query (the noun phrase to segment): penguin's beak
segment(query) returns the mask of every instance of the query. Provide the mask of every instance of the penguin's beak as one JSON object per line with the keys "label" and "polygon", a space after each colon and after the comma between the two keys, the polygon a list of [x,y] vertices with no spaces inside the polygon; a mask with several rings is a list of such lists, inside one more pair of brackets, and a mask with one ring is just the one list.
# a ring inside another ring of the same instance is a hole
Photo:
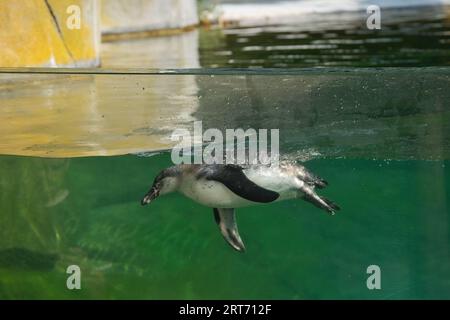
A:
{"label": "penguin's beak", "polygon": [[148,204],[152,201],[159,196],[159,190],[153,187],[150,190],[144,197],[141,201],[141,205],[143,205],[143,206]]}

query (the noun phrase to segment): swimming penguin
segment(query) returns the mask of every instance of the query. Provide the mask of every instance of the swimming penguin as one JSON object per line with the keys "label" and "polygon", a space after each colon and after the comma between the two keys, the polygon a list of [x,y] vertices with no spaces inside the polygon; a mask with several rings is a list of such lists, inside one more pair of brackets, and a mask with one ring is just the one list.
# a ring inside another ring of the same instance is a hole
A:
{"label": "swimming penguin", "polygon": [[309,172],[305,167],[296,164],[282,163],[278,166],[266,166],[262,165],[244,166],[229,164],[213,164],[209,165],[187,164],[176,165],[161,171],[155,179],[149,191],[140,202],[144,206],[159,196],[171,192],[178,191],[197,202],[206,206],[213,208],[214,217],[224,238],[235,250],[243,252],[246,248],[239,234],[234,210],[238,207],[267,203],[288,199],[301,198],[332,214],[339,210],[339,206],[327,199],[318,195],[314,192],[315,187],[320,189],[327,186],[327,182]]}

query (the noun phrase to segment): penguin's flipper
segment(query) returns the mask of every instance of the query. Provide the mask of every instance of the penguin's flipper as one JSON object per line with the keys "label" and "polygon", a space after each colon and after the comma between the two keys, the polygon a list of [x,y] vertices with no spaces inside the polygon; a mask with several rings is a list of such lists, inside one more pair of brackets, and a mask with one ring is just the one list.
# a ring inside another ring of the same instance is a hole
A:
{"label": "penguin's flipper", "polygon": [[240,252],[244,252],[245,248],[244,244],[239,234],[236,222],[235,213],[233,208],[213,208],[215,221],[216,221],[225,240],[236,250]]}
{"label": "penguin's flipper", "polygon": [[198,177],[202,177],[208,180],[213,180],[223,184],[234,193],[239,196],[250,201],[264,203],[274,202],[279,196],[277,192],[269,190],[259,186],[247,178],[240,166],[234,165],[212,165],[205,168],[199,173]]}
{"label": "penguin's flipper", "polygon": [[311,203],[317,207],[327,211],[331,214],[334,215],[336,210],[340,210],[340,207],[336,204],[330,200],[325,198],[318,195],[309,187],[305,185],[304,187],[300,188],[300,191],[304,193],[303,197],[302,198],[307,201]]}

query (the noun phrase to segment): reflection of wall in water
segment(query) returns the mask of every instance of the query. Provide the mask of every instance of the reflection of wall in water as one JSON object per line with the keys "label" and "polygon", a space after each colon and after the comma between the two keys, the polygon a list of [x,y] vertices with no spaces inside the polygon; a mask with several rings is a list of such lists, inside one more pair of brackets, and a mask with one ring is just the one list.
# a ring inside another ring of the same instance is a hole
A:
{"label": "reflection of wall in water", "polygon": [[0,183],[2,191],[0,195],[0,224],[2,228],[0,235],[0,257],[2,251],[16,248],[45,253],[56,253],[67,235],[62,230],[63,223],[71,223],[60,219],[65,214],[61,210],[61,205],[70,195],[70,191],[66,186],[66,173],[69,167],[69,159],[16,158],[18,157],[9,157],[0,157]]}
{"label": "reflection of wall in water", "polygon": [[172,29],[179,29],[198,24],[197,9],[197,0],[116,0],[112,1],[108,0],[102,0],[101,6],[102,6],[101,16],[102,32],[105,34],[114,34],[130,32],[139,32],[151,30]]}
{"label": "reflection of wall in water", "polygon": [[362,71],[354,73],[336,72],[307,72],[296,75],[285,75],[275,74],[240,76],[234,75],[198,76],[197,81],[200,91],[200,108],[192,115],[203,122],[203,128],[219,128],[223,130],[230,128],[280,128],[281,147],[283,151],[314,148],[324,156],[403,159],[415,158],[422,159],[435,159],[450,158],[450,146],[445,142],[450,140],[449,113],[445,106],[450,97],[447,89],[450,80],[445,70],[426,71],[408,70],[384,70],[383,72],[371,71]]}
{"label": "reflection of wall in water", "polygon": [[0,147],[0,154],[8,154],[53,157],[67,157],[121,154],[167,148],[174,144],[168,138],[174,128],[186,126],[192,121],[191,113],[196,110],[198,103],[196,82],[194,75],[184,75],[180,76],[147,74],[127,75],[123,74],[107,75],[68,75],[62,74],[40,75],[18,75],[0,74],[1,103],[0,118],[2,125],[0,132],[4,138]]}
{"label": "reflection of wall in water", "polygon": [[150,68],[154,69],[181,68],[199,68],[198,39],[198,29],[194,30],[174,35],[165,36],[149,37],[141,39],[107,42],[102,43],[102,50],[101,54],[102,68]]}

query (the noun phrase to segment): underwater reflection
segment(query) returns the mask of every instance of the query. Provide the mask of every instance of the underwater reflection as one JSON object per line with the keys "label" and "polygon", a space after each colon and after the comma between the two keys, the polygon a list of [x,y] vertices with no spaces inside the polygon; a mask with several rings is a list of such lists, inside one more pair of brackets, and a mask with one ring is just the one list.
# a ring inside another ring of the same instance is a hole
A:
{"label": "underwater reflection", "polygon": [[64,235],[61,231],[62,225],[58,218],[59,205],[65,201],[70,194],[70,190],[67,186],[66,175],[70,165],[70,159],[17,158],[2,156],[0,160],[0,183],[1,187],[0,200],[0,223],[3,227],[0,236],[1,249],[19,248],[24,251],[22,256],[26,256],[26,252],[33,252],[55,253],[61,245]]}

